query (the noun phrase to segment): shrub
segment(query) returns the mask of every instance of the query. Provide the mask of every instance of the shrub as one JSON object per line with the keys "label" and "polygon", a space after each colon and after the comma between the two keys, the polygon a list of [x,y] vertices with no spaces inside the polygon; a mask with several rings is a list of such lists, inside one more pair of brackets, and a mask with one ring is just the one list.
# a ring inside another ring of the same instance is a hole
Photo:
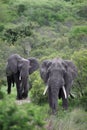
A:
{"label": "shrub", "polygon": [[86,5],[81,7],[80,7],[79,11],[76,13],[81,17],[87,19],[87,12],[86,14],[87,10],[87,6]]}
{"label": "shrub", "polygon": [[0,2],[7,3],[5,4],[9,3],[10,0],[0,0]]}
{"label": "shrub", "polygon": [[87,88],[84,92],[84,94],[80,99],[80,103],[83,108],[87,111]]}
{"label": "shrub", "polygon": [[77,26],[73,28],[72,27],[69,37],[69,43],[70,41],[69,45],[70,47],[76,49],[74,48],[79,48],[83,47],[81,48],[87,47],[87,26]]}
{"label": "shrub", "polygon": [[78,69],[78,75],[77,82],[75,90],[77,90],[77,95],[79,95],[79,97],[84,96],[85,90],[86,92],[87,82],[87,50],[86,49],[82,49],[80,50],[76,52],[75,51],[72,57],[72,58],[75,62]]}
{"label": "shrub", "polygon": [[31,23],[27,24],[23,25],[25,24],[16,25],[18,26],[8,27],[4,29],[2,39],[8,41],[6,42],[10,42],[10,44],[14,44],[18,39],[18,38],[30,36],[32,35],[32,29],[33,27]]}
{"label": "shrub", "polygon": [[0,100],[4,98],[4,94],[1,90],[1,87],[0,89]]}
{"label": "shrub", "polygon": [[37,72],[33,74],[32,73],[31,80],[32,84],[31,95],[32,100],[34,103],[39,104],[39,105],[45,103],[43,102],[47,102],[47,95],[44,96],[43,94],[45,86],[41,78],[40,77],[38,72]]}
{"label": "shrub", "polygon": [[22,130],[20,129],[27,130],[34,130],[38,129],[40,130],[44,130],[44,122],[43,117],[44,117],[41,111],[41,108],[38,108],[38,107],[34,105],[34,106],[30,104],[20,105],[19,106],[16,104],[11,100],[10,101],[7,97],[7,99],[5,99],[1,101],[0,102],[0,130]]}
{"label": "shrub", "polygon": [[79,35],[80,34],[87,34],[87,26],[77,26],[73,28],[72,28],[71,32],[71,36],[75,36],[74,37]]}
{"label": "shrub", "polygon": [[20,4],[19,6],[18,4],[18,8],[17,11],[20,16],[23,12],[24,12],[26,8],[24,4]]}
{"label": "shrub", "polygon": [[0,31],[1,33],[4,29],[4,25],[1,24],[0,27]]}

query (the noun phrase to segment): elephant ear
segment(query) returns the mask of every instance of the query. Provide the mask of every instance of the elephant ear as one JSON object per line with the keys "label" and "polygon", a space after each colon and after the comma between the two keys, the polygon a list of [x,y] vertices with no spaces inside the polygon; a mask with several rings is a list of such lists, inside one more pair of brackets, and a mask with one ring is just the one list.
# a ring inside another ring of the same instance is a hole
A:
{"label": "elephant ear", "polygon": [[67,65],[66,70],[69,76],[70,75],[71,75],[73,80],[77,77],[78,71],[77,73],[77,69],[73,62],[69,60],[64,60],[64,61],[66,64]]}
{"label": "elephant ear", "polygon": [[33,57],[29,58],[28,59],[30,63],[29,72],[29,74],[31,74],[39,68],[39,63],[37,59]]}
{"label": "elephant ear", "polygon": [[49,78],[48,75],[48,70],[52,63],[51,60],[44,60],[41,65],[40,68],[40,73],[41,77],[46,84],[48,79]]}

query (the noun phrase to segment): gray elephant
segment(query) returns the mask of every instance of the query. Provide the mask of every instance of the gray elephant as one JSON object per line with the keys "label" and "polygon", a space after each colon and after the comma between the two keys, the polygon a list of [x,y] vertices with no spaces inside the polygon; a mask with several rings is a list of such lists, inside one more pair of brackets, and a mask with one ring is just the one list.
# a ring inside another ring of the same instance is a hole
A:
{"label": "gray elephant", "polygon": [[8,59],[6,68],[6,72],[8,87],[7,91],[9,95],[11,92],[11,83],[12,85],[12,82],[14,87],[14,82],[16,83],[17,93],[17,99],[19,99],[26,98],[28,95],[29,86],[28,79],[28,75],[31,74],[39,68],[39,64],[37,59],[32,57],[28,59],[25,59],[18,55],[18,54],[15,54],[11,55]]}
{"label": "gray elephant", "polygon": [[58,98],[62,98],[62,104],[64,109],[67,109],[68,107],[68,96],[70,92],[71,88],[73,84],[74,79],[77,77],[77,69],[75,65],[74,65],[72,61],[68,60],[64,60],[60,58],[56,58],[52,60],[46,60],[42,62],[40,69],[40,73],[41,77],[46,85],[47,87],[45,88],[44,95],[48,89],[48,97],[49,105],[52,111],[52,113],[55,113],[56,112],[58,107],[56,106],[58,106],[57,101],[58,103]]}

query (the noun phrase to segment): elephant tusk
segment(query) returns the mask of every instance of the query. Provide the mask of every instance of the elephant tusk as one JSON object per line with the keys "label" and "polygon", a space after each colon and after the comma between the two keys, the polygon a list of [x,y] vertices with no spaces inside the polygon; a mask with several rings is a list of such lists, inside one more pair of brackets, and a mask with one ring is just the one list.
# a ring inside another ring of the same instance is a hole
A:
{"label": "elephant tusk", "polygon": [[45,95],[48,89],[48,85],[47,85],[43,93],[43,95]]}
{"label": "elephant tusk", "polygon": [[61,88],[63,88],[63,92],[64,92],[65,99],[67,99],[67,96],[66,91],[64,86]]}
{"label": "elephant tusk", "polygon": [[19,80],[21,80],[21,74],[19,77]]}

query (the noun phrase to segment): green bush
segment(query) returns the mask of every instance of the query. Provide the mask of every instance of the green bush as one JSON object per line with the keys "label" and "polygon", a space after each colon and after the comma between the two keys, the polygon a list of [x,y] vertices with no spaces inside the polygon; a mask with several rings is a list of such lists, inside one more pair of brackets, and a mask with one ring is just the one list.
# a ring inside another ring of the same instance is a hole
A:
{"label": "green bush", "polygon": [[0,31],[1,33],[4,29],[4,25],[1,24],[0,27]]}
{"label": "green bush", "polygon": [[80,50],[76,52],[75,51],[73,55],[72,56],[73,61],[74,60],[78,70],[78,75],[77,79],[76,86],[75,90],[77,90],[77,95],[80,97],[84,96],[85,91],[86,93],[87,81],[87,50],[86,49],[82,49]]}
{"label": "green bush", "polygon": [[87,34],[87,26],[77,26],[73,28],[72,27],[71,34],[70,32],[71,36],[73,36],[74,37],[79,35],[80,34]]}
{"label": "green bush", "polygon": [[80,103],[83,108],[87,111],[87,89],[86,89],[83,96],[80,98]]}
{"label": "green bush", "polygon": [[5,40],[11,44],[13,44],[20,38],[30,36],[32,35],[32,27],[33,29],[32,23],[27,23],[29,24],[24,24],[26,25],[22,24],[15,26],[13,23],[12,27],[8,27],[4,29],[2,37],[3,40]]}
{"label": "green bush", "polygon": [[76,4],[84,2],[86,0],[70,0],[72,4]]}
{"label": "green bush", "polygon": [[83,18],[87,19],[87,12],[86,14],[87,10],[87,6],[85,5],[81,7],[80,7],[79,11],[77,11],[78,16],[82,17]]}
{"label": "green bush", "polygon": [[9,3],[10,0],[0,0],[0,2],[7,3],[5,4]]}
{"label": "green bush", "polygon": [[4,94],[1,90],[1,87],[0,89],[0,100],[4,98]]}
{"label": "green bush", "polygon": [[45,86],[41,78],[40,77],[38,72],[37,72],[33,74],[32,73],[31,80],[32,86],[31,93],[31,97],[33,102],[40,105],[41,104],[45,103],[46,101],[47,103],[47,95],[44,96],[43,94],[45,87]]}
{"label": "green bush", "polygon": [[[8,98],[6,99],[5,99],[1,101],[0,102],[0,130],[22,130],[20,129],[27,130],[35,130],[39,129],[40,130],[44,130],[44,126],[43,128],[45,122],[44,121],[43,119],[44,117],[41,111],[41,108],[38,107],[34,105],[34,106],[30,104],[20,105],[15,104],[14,101],[10,100]],[[6,100],[8,99],[8,101]]]}
{"label": "green bush", "polygon": [[73,28],[72,28],[70,33],[69,36],[69,44],[70,48],[79,49],[79,48],[83,48],[87,47],[87,26],[77,26]]}
{"label": "green bush", "polygon": [[17,11],[19,15],[23,14],[23,12],[24,12],[26,8],[24,4],[20,4],[19,6],[18,4],[18,8]]}

